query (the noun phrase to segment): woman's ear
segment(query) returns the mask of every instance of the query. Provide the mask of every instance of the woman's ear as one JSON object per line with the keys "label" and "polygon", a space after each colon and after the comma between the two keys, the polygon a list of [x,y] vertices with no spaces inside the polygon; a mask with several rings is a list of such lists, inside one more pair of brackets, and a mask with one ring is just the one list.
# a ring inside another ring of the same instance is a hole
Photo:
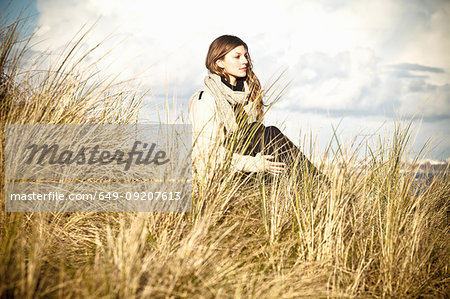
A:
{"label": "woman's ear", "polygon": [[216,61],[216,63],[220,68],[224,68],[224,67],[223,63],[220,59]]}

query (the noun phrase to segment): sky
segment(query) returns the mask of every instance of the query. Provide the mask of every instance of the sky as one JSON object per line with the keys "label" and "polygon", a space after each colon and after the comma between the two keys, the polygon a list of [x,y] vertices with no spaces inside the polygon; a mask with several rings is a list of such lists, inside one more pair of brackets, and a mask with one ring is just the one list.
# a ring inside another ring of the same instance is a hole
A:
{"label": "sky", "polygon": [[47,51],[56,53],[87,28],[94,25],[83,44],[83,49],[90,49],[102,41],[102,47],[90,56],[93,61],[112,51],[97,64],[103,74],[119,75],[119,79],[138,78],[144,89],[150,89],[139,115],[142,122],[164,121],[164,106],[167,98],[170,106],[169,122],[187,122],[187,102],[193,93],[203,86],[203,80],[207,73],[204,62],[209,45],[217,37],[224,34],[236,35],[247,43],[256,74],[266,88],[282,73],[277,85],[280,91],[289,83],[282,96],[266,115],[265,125],[278,125],[286,135],[301,146],[306,146],[302,134],[310,135],[321,153],[332,140],[334,131],[344,146],[351,150],[353,144],[361,142],[374,145],[380,133],[390,139],[395,120],[409,121],[413,118],[413,156],[430,138],[432,146],[427,154],[429,159],[446,160],[450,158],[450,35],[450,1],[389,0],[371,1],[287,1],[229,1],[77,0],[40,0],[34,1],[14,0],[7,9],[12,15],[26,6],[26,13],[32,16],[31,24],[39,43],[34,44],[33,49],[36,53]]}

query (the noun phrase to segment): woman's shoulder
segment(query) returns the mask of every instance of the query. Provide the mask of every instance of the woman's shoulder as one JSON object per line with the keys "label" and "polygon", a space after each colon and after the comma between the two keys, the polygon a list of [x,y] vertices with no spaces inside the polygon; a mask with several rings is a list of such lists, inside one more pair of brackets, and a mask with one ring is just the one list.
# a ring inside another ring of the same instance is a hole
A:
{"label": "woman's shoulder", "polygon": [[211,93],[210,93],[206,87],[203,87],[196,91],[191,97],[189,101],[189,105],[202,106],[206,105],[211,106],[215,106],[215,102],[214,98]]}
{"label": "woman's shoulder", "polygon": [[188,111],[190,122],[194,125],[201,125],[209,122],[212,116],[213,116],[217,113],[217,109],[215,101],[213,97],[209,91],[205,89],[199,89],[192,95],[189,101],[188,106]]}

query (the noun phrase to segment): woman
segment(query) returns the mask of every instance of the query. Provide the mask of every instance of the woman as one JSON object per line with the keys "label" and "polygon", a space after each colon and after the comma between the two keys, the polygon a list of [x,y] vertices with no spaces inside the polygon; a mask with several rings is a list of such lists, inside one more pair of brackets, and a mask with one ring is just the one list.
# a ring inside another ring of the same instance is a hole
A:
{"label": "woman", "polygon": [[291,141],[274,126],[266,127],[262,124],[263,106],[260,83],[253,71],[247,45],[239,37],[228,35],[223,35],[214,40],[209,48],[205,62],[208,73],[204,80],[205,86],[194,94],[189,100],[189,117],[192,125],[194,142],[193,155],[194,169],[197,174],[204,177],[208,173],[213,173],[215,168],[229,160],[232,172],[266,172],[276,175],[295,168],[302,171],[307,170],[317,173],[316,169]]}

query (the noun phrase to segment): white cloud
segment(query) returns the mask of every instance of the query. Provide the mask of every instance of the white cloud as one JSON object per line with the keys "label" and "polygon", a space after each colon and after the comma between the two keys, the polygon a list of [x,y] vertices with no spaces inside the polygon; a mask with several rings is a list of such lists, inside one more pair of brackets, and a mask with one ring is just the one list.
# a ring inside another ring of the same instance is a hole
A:
{"label": "white cloud", "polygon": [[285,100],[280,103],[280,106],[287,109],[295,109],[346,110],[344,109],[352,110],[367,109],[377,104],[370,92],[378,85],[377,60],[372,51],[368,49],[356,48],[349,51],[341,52],[334,55],[330,55],[326,53],[316,52],[310,53],[300,56],[299,62],[291,67],[291,76],[296,77],[296,85],[290,91]]}

